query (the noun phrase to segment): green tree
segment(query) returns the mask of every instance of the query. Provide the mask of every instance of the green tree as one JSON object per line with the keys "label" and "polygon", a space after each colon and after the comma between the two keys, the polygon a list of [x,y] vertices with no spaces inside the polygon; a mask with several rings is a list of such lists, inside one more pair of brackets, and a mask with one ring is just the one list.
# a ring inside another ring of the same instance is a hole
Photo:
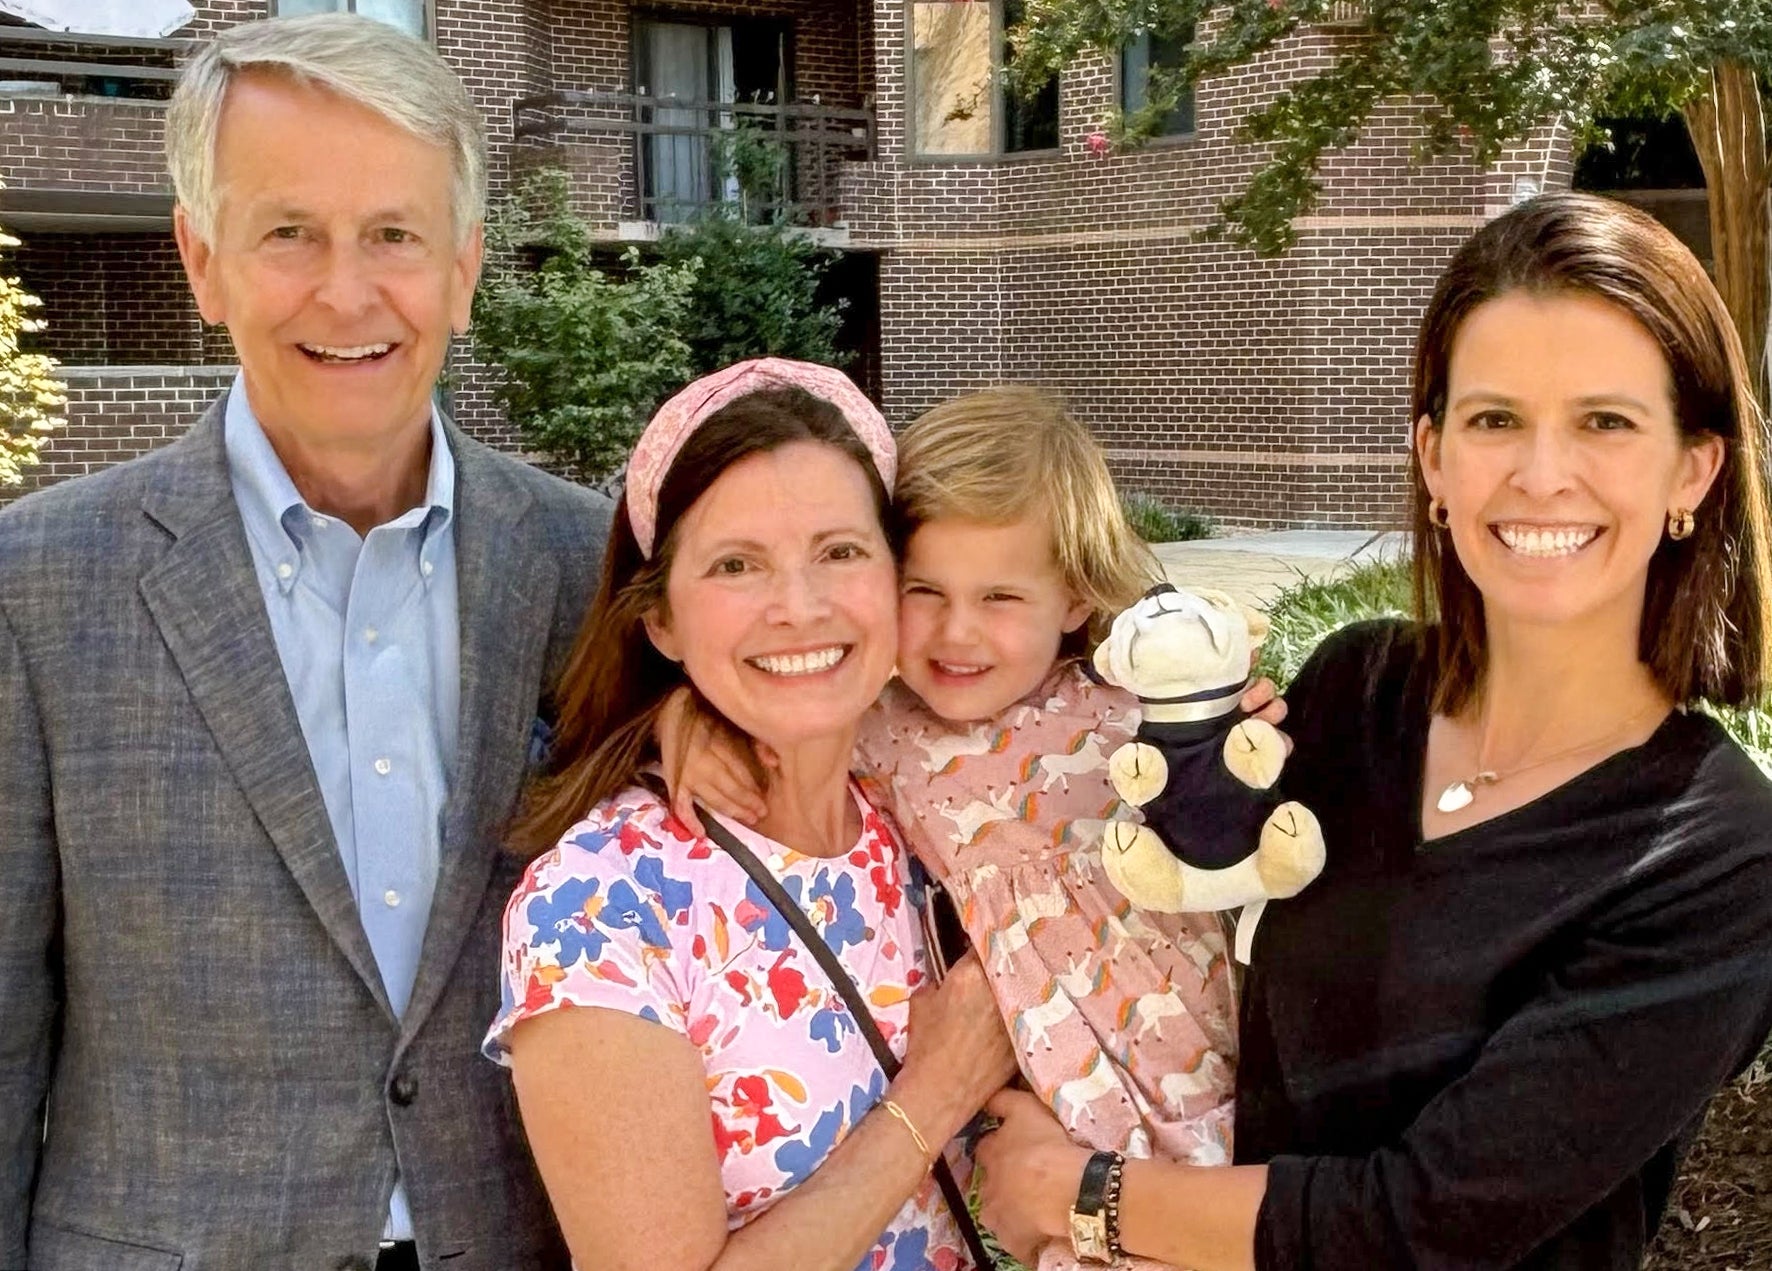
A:
{"label": "green tree", "polygon": [[602,480],[618,472],[656,404],[695,374],[690,347],[683,337],[696,271],[694,264],[642,263],[632,250],[624,258],[626,277],[612,277],[594,264],[596,243],[585,224],[570,212],[568,177],[561,171],[538,172],[488,219],[487,234],[489,266],[474,303],[473,332],[476,355],[502,370],[494,394],[525,440],[588,480]]}
{"label": "green tree", "polygon": [[[1718,286],[1757,368],[1763,366],[1768,307],[1767,206],[1769,171],[1761,86],[1772,73],[1772,0],[1361,0],[1363,30],[1336,41],[1333,62],[1322,72],[1293,84],[1241,121],[1242,139],[1267,147],[1266,158],[1244,189],[1223,203],[1218,231],[1267,255],[1282,251],[1294,241],[1293,219],[1311,210],[1321,193],[1317,173],[1322,157],[1357,140],[1366,121],[1382,103],[1402,103],[1421,124],[1420,158],[1462,155],[1484,165],[1552,119],[1569,125],[1579,146],[1605,142],[1598,118],[1683,115],[1706,175]],[[1016,85],[1026,92],[1086,51],[1113,52],[1141,31],[1191,42],[1181,67],[1153,74],[1148,107],[1111,123],[1120,142],[1133,145],[1188,84],[1243,64],[1298,30],[1323,22],[1347,4],[1329,0],[1028,0],[1023,20],[1012,33]]]}
{"label": "green tree", "polygon": [[[24,467],[35,464],[47,434],[62,422],[57,413],[66,402],[66,386],[53,378],[56,360],[42,354],[23,351],[21,337],[41,331],[46,324],[30,312],[42,305],[39,298],[23,290],[17,278],[0,273],[0,488],[20,483]],[[0,251],[17,247],[20,242],[0,231]]]}

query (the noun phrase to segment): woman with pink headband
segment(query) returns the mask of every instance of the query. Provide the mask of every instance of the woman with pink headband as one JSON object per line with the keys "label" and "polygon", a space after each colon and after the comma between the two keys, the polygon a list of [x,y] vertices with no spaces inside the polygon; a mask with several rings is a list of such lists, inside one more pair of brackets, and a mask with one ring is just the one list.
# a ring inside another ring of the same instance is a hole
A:
{"label": "woman with pink headband", "polygon": [[[890,676],[896,649],[896,568],[882,521],[896,469],[892,437],[879,413],[841,372],[809,364],[760,358],[697,380],[661,407],[635,449],[594,604],[562,681],[559,726],[547,776],[535,785],[514,837],[535,856],[506,910],[502,1009],[487,1038],[487,1054],[512,1068],[526,1131],[578,1267],[956,1270],[977,1262],[978,1242],[943,1147],[1017,1068],[975,956],[960,960],[934,988],[902,847],[848,775],[857,725]],[[667,694],[685,683],[730,723],[775,753],[765,815],[751,828],[705,817],[707,837],[676,820],[648,769],[654,718]]]}

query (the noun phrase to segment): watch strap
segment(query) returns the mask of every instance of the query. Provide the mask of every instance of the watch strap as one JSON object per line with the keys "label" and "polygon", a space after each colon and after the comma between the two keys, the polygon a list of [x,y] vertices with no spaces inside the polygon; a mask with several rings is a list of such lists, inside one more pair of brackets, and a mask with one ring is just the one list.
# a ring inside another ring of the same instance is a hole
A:
{"label": "watch strap", "polygon": [[1090,1158],[1085,1167],[1079,1186],[1075,1210],[1080,1215],[1097,1215],[1106,1211],[1109,1179],[1116,1164],[1120,1159],[1116,1153],[1105,1151],[1097,1151]]}

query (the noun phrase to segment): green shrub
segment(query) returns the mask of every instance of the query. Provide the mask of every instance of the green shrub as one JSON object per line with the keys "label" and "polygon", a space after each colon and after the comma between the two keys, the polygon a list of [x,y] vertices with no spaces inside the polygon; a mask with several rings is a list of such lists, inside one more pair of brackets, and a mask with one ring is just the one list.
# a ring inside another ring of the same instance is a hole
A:
{"label": "green shrub", "polygon": [[[694,376],[694,360],[684,335],[697,268],[692,262],[642,264],[632,251],[626,256],[627,276],[613,279],[592,263],[596,243],[584,223],[570,213],[566,174],[547,170],[532,177],[488,219],[488,269],[474,301],[473,339],[477,356],[503,371],[494,389],[496,398],[527,443],[572,469],[580,479],[600,481],[619,470],[655,405]],[[524,265],[529,254],[541,256],[534,269]]]}
{"label": "green shrub", "polygon": [[723,206],[704,212],[685,224],[666,228],[658,244],[658,260],[669,266],[694,269],[694,278],[679,332],[690,349],[696,373],[704,373],[749,357],[778,356],[833,365],[846,361],[835,344],[842,321],[842,302],[821,303],[817,291],[832,258],[806,235],[778,219],[762,224],[748,223],[739,208]]}
{"label": "green shrub", "polygon": [[1215,529],[1213,522],[1204,514],[1193,510],[1174,508],[1149,493],[1133,491],[1122,494],[1122,507],[1132,528],[1148,543],[1159,543],[1196,540],[1211,537]]}

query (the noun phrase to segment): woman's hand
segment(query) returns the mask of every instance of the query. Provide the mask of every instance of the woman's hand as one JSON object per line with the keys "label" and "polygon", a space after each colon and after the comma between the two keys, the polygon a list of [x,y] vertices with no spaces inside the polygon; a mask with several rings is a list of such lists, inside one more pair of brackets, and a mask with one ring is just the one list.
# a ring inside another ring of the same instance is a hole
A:
{"label": "woman's hand", "polygon": [[1006,1251],[1028,1266],[1037,1265],[1040,1246],[1054,1240],[1069,1241],[1069,1213],[1076,1200],[1083,1172],[1092,1152],[1072,1142],[1050,1110],[1037,1097],[1020,1090],[1002,1090],[989,1101],[987,1111],[1002,1123],[982,1138],[975,1152],[982,1171],[980,1221],[994,1233]]}
{"label": "woman's hand", "polygon": [[931,1143],[946,1141],[959,1131],[982,1105],[1018,1073],[1016,1057],[975,950],[954,962],[941,984],[920,989],[911,999],[905,1067],[893,1084],[894,1098],[908,1110]]}
{"label": "woman's hand", "polygon": [[[1288,709],[1285,700],[1278,695],[1277,687],[1271,679],[1264,676],[1249,686],[1238,704],[1243,712],[1274,726],[1277,730],[1287,717]],[[1291,753],[1293,746],[1291,738],[1282,732],[1281,736],[1285,743],[1287,755]]]}
{"label": "woman's hand", "polygon": [[653,725],[672,814],[691,832],[702,837],[706,831],[695,809],[697,800],[713,812],[753,826],[767,815],[764,765],[774,757],[757,748],[751,740],[737,733],[720,717],[702,708],[691,690],[681,686],[670,693],[661,705]]}

